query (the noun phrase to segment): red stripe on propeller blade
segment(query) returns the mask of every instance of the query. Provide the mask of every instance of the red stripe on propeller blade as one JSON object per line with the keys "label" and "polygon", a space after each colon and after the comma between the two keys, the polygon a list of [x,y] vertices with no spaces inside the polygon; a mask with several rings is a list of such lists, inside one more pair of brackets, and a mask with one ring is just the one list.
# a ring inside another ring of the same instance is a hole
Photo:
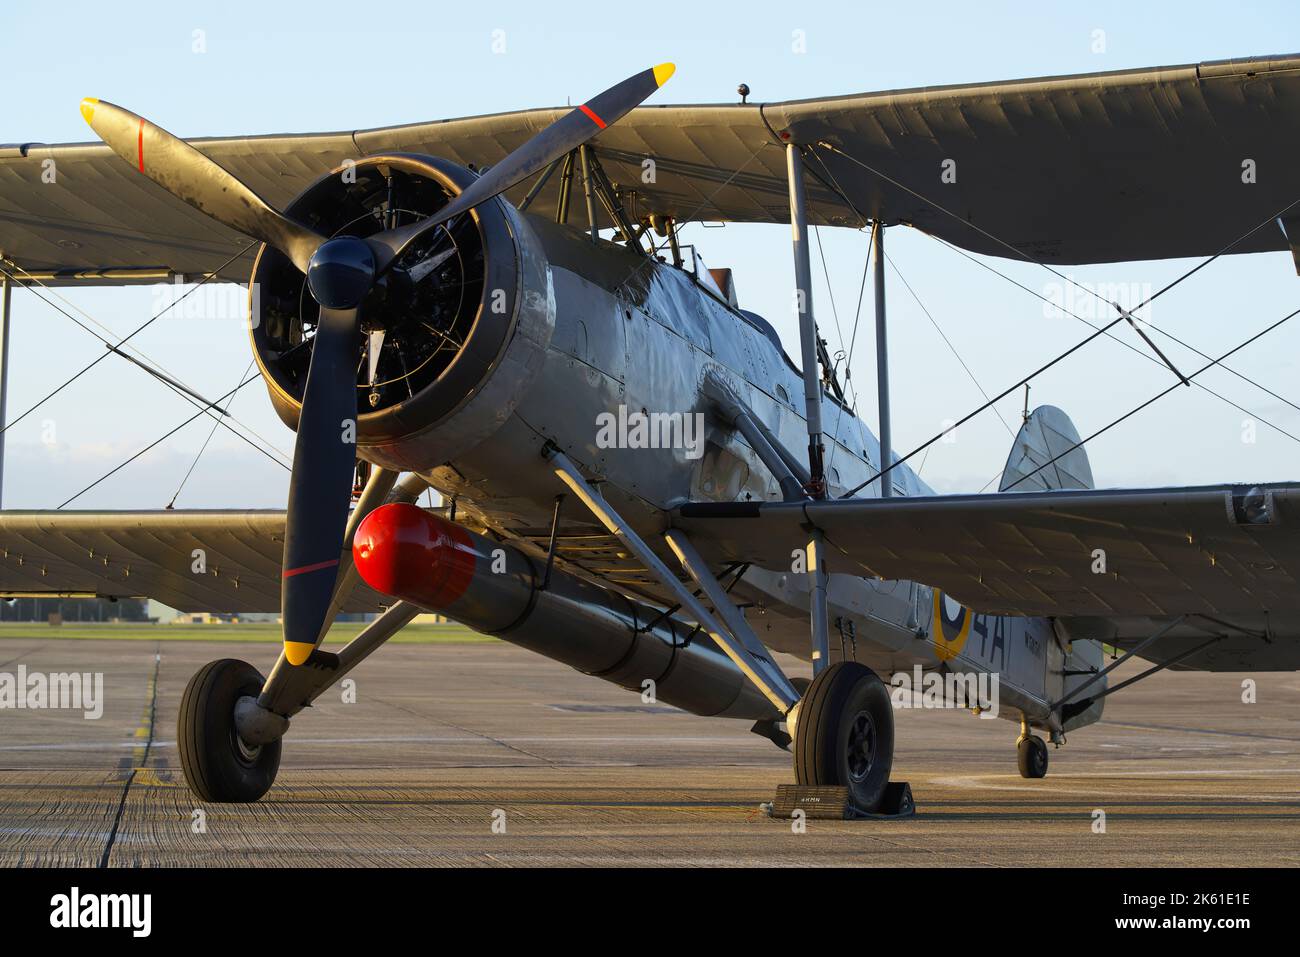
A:
{"label": "red stripe on propeller blade", "polygon": [[600,128],[602,129],[606,128],[606,123],[589,107],[585,104],[581,104],[579,108],[585,114]]}
{"label": "red stripe on propeller blade", "polygon": [[282,577],[286,578],[327,568],[336,566],[340,563],[338,559],[326,561],[286,570],[282,573]]}

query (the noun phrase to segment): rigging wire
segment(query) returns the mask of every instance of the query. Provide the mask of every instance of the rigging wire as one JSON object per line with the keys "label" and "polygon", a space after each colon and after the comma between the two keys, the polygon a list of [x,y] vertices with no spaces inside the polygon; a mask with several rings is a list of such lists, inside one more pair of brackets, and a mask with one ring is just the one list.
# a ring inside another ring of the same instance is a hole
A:
{"label": "rigging wire", "polygon": [[1124,317],[1120,316],[1107,325],[1098,329],[1091,335],[1084,338],[1037,369],[960,419],[905,455],[899,458],[839,497],[850,497],[871,483],[905,462],[1002,399],[1019,389],[1023,385],[1071,355],[1120,322],[1124,321]]}
{"label": "rigging wire", "polygon": [[[933,200],[915,191],[875,168],[828,142],[822,141],[819,145],[847,159],[942,212],[958,222],[972,229],[1030,263],[1042,267],[1063,281],[1109,305],[1113,305],[1098,293],[1041,261],[1035,259],[1022,249],[1000,239],[969,220],[960,216]],[[1227,253],[1234,247],[1265,226],[1275,222],[1300,203],[1297,199],[1263,220],[1231,243],[1183,274],[1129,311],[1135,312]]]}
{"label": "rigging wire", "polygon": [[[919,306],[965,371],[983,397],[988,400],[989,396],[959,352],[944,332],[890,256],[885,253],[885,260],[892,268]],[[995,406],[993,410],[1008,432],[1014,440],[1015,434],[999,410]]]}
{"label": "rigging wire", "polygon": [[[7,258],[0,258],[7,266],[26,277],[22,280],[0,267],[0,273],[13,282],[26,288],[40,299],[104,344],[109,351],[84,368],[52,393],[9,424],[15,424],[112,352],[131,361],[137,361],[122,351],[121,347],[136,335],[196,291],[255,245],[258,241],[253,241],[229,258],[212,272],[208,273],[190,289],[115,344],[110,341],[113,331],[67,299],[42,280],[35,277],[20,265]],[[37,292],[33,283],[40,287],[52,296],[83,315],[92,324],[103,330],[107,336],[96,333],[67,311]],[[136,347],[131,347],[141,361],[136,363],[161,381],[166,382],[167,371],[151,360]]]}
{"label": "rigging wire", "polygon": [[[1073,286],[1101,301],[1107,301],[1094,290],[1090,289],[1042,262],[1034,259],[1025,252],[999,239],[980,227],[960,217],[940,204],[916,192],[831,144],[823,142],[818,144],[840,155],[938,209],[959,222],[974,229],[1031,264],[1038,265]],[[1128,311],[1129,315],[1165,293],[1228,252],[1237,245],[1287,212],[1300,203],[1298,199],[1264,220],[1217,252],[1186,272]],[[1198,382],[1198,387],[1243,413],[1259,420],[1279,432],[1296,441],[1300,440],[1268,420],[1244,408],[1221,394]],[[939,241],[1024,290],[1051,304],[1046,298],[943,239],[936,236]],[[820,155],[814,150],[808,150],[817,160],[832,182],[833,188],[856,215],[863,217]],[[1222,367],[1288,405],[1296,405],[1254,380],[1226,366]],[[1143,355],[1151,361],[1160,362],[1155,358],[1110,334],[1109,329],[1117,323],[1111,322],[1101,329],[1108,337]],[[1149,325],[1167,337],[1206,358],[1210,357],[1147,321],[1131,317],[1136,321]],[[1099,329],[1094,324],[1072,312],[1062,309],[1094,329]],[[874,477],[847,494],[853,494],[874,479]],[[1107,303],[1113,307],[1117,304]]]}
{"label": "rigging wire", "polygon": [[[144,448],[140,450],[60,504],[56,509],[62,509],[167,439],[204,414],[206,410],[202,409],[184,421]],[[217,401],[223,401],[231,397],[249,383],[260,379],[260,373],[248,377],[232,390],[220,397]],[[289,471],[289,467],[277,462],[282,467]]]}
{"label": "rigging wire", "polygon": [[[1104,334],[1120,322],[1125,321],[1135,311],[1149,304],[1193,275],[1226,253],[1270,220],[1265,220],[1218,251],[1162,287],[1126,313],[1121,313],[1118,318],[1100,327],[1093,327],[1095,331],[1048,362],[1017,382],[1016,384],[956,422],[952,426],[936,435],[901,458],[884,468],[874,475],[845,493],[840,497],[850,497],[867,485],[876,480],[930,445],[939,440],[946,434],[980,413],[998,401],[1080,349],[1083,346]],[[1067,277],[1061,276],[1068,282],[1088,292],[1096,298],[1104,302],[1104,298],[1080,285]],[[1037,263],[1057,275],[1061,275],[1045,264]],[[1297,200],[1284,209],[1288,209],[1300,202]],[[855,160],[869,170],[872,168]],[[913,194],[924,200],[919,194]],[[1025,256],[1031,262],[1037,262]],[[973,224],[969,224],[974,228],[979,229]],[[1217,363],[1212,361],[1212,365]]]}
{"label": "rigging wire", "polygon": [[[118,350],[116,353],[140,368],[165,385],[181,398],[199,409],[199,414],[207,414],[219,425],[225,425],[229,431],[278,465],[287,467],[269,451],[229,425],[221,416],[229,416],[228,412],[219,406],[220,400],[211,401],[189,390],[158,371]],[[107,341],[91,332],[108,346],[108,350],[13,421],[7,424],[1,432],[5,431],[65,388],[107,356],[115,353],[115,348]],[[56,304],[45,298],[33,289],[28,289],[39,299],[75,321],[81,328],[87,328]],[[277,448],[245,425],[239,424],[266,444],[283,458],[288,457]],[[167,311],[163,310],[138,328],[136,333]],[[0,273],[9,274],[0,268]],[[222,415],[214,414],[214,410]]]}
{"label": "rigging wire", "polygon": [[105,345],[107,350],[14,419],[0,426],[0,434],[6,432],[79,379],[111,354],[115,354],[137,366],[191,404],[201,408],[239,438],[267,456],[271,454],[214,414],[211,410],[229,418],[284,459],[289,457],[270,441],[211,401],[189,389],[135,349],[139,358],[129,355],[120,347],[192,294],[255,244],[251,243],[197,283],[190,289],[116,343],[95,332],[58,304],[40,293],[30,283],[35,282],[52,295],[84,315],[88,320],[101,328],[107,328],[44,283],[10,260],[2,261],[30,279],[22,280],[0,267],[0,275],[24,286],[37,298],[66,317]]}
{"label": "rigging wire", "polygon": [[[828,299],[831,306],[837,333],[842,351],[844,347],[844,338],[830,280],[828,268],[818,226],[814,224],[813,229],[827,287]],[[829,374],[834,375],[833,370],[827,370]]]}
{"label": "rigging wire", "polygon": [[[845,358],[845,386],[851,390],[849,397],[848,410],[861,430],[861,422],[858,416],[858,393],[852,379],[852,361],[853,347],[860,318],[862,299],[870,258],[870,243],[868,247],[868,255],[864,265],[863,277],[848,350],[845,351],[844,337],[835,302],[831,282],[818,227],[814,226],[813,231],[816,238],[828,294],[840,343],[840,349]],[[840,437],[840,428],[845,410],[846,403],[837,403],[837,411],[834,429],[831,435],[831,452],[826,464],[826,472],[830,475],[838,448],[842,443]],[[833,368],[827,371],[832,377],[836,374]],[[863,441],[859,430],[858,441]]]}
{"label": "rigging wire", "polygon": [[[199,461],[216,433],[221,420],[216,420],[187,471],[178,486],[166,507],[169,511],[174,508],[176,500],[197,466]],[[250,360],[249,364],[241,375],[240,380],[246,377],[253,366],[255,360]],[[227,407],[233,404],[233,396]]]}
{"label": "rigging wire", "polygon": [[[1095,329],[1096,325],[1082,316],[1052,301],[1042,294],[1023,284],[958,247],[939,237],[934,237],[943,245],[1063,313]],[[1282,434],[1300,443],[1300,439],[1206,386],[1198,382],[1197,387],[1228,404],[1244,414],[1254,417]],[[1257,381],[1222,363],[1218,363],[1219,367],[1254,386],[1274,398],[1300,411],[1300,406]],[[1161,361],[1144,350],[1109,333],[1107,337],[1129,350],[1158,365],[1165,366]],[[1138,320],[1142,323],[1206,359],[1211,357],[1147,320]]]}
{"label": "rigging wire", "polygon": [[[1028,478],[1099,436],[1157,401],[1182,385],[1181,380],[1168,387],[1073,445],[1069,448],[1022,476],[1002,491],[1008,491]],[[1228,357],[1258,340],[1300,313],[1299,308],[1257,333],[1216,359],[1212,359],[1205,365],[1191,374],[1188,378],[1194,378],[1217,364],[1223,359]]]}

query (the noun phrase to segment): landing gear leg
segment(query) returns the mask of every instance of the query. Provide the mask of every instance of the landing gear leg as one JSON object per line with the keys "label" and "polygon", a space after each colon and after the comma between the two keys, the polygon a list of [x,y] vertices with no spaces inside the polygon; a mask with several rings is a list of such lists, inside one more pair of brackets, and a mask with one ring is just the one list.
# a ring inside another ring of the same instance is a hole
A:
{"label": "landing gear leg", "polygon": [[1048,767],[1048,752],[1045,740],[1031,733],[1027,720],[1022,717],[1021,734],[1017,742],[1017,761],[1020,775],[1025,778],[1033,779],[1046,777]]}
{"label": "landing gear leg", "polygon": [[887,688],[873,671],[860,663],[840,661],[826,667],[815,677],[801,700],[795,722],[794,765],[796,780],[800,785],[833,785],[847,787],[852,805],[861,812],[875,813],[886,793],[892,766],[894,735],[893,712]]}
{"label": "landing gear leg", "polygon": [[420,612],[418,606],[398,601],[336,654],[316,651],[304,666],[290,666],[282,653],[268,680],[248,663],[228,658],[209,663],[193,676],[184,692],[178,722],[178,746],[185,779],[196,796],[209,802],[246,803],[257,801],[273,784],[280,760],[282,739],[292,717],[360,663]]}

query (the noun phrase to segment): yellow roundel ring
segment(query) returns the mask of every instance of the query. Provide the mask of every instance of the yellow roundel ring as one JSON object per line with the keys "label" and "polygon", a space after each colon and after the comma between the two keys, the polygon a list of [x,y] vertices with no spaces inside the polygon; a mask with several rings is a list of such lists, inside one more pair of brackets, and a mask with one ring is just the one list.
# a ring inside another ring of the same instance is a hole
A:
{"label": "yellow roundel ring", "polygon": [[973,617],[969,609],[935,589],[933,593],[933,607],[932,638],[936,655],[942,661],[950,660],[960,653],[970,633]]}

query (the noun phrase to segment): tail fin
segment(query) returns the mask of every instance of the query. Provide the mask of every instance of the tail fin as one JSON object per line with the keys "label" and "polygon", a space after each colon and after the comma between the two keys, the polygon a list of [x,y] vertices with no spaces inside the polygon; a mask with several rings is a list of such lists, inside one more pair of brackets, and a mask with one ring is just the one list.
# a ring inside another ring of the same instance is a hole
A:
{"label": "tail fin", "polygon": [[1092,474],[1086,451],[1081,447],[1072,449],[1080,440],[1079,434],[1068,416],[1058,408],[1046,404],[1035,409],[1025,421],[1016,437],[999,485],[999,491],[1039,491],[1059,489],[1090,489],[1094,487]]}

